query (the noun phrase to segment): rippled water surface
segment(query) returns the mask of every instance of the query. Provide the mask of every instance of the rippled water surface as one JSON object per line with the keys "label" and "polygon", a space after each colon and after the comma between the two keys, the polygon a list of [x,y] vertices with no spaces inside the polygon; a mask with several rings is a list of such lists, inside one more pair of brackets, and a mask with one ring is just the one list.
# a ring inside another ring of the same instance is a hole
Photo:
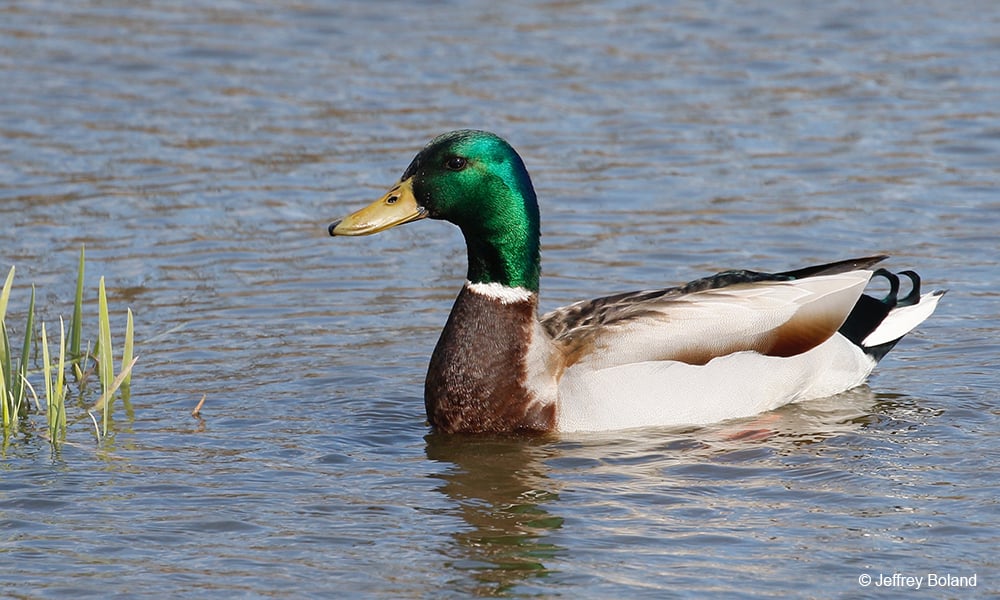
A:
{"label": "rippled water surface", "polygon": [[[330,597],[564,596],[577,598],[908,595],[879,585],[879,575],[923,576],[925,596],[982,597],[1000,592],[998,332],[1000,197],[1000,8],[989,2],[778,3],[484,2],[299,2],[263,3],[6,2],[0,5],[0,270],[18,266],[8,325],[17,339],[34,282],[40,320],[69,316],[78,248],[87,244],[89,295],[105,275],[115,315],[134,310],[138,351],[130,414],[118,407],[111,437],[97,445],[82,408],[73,407],[67,441],[55,452],[41,435],[42,416],[5,443],[0,460],[0,594],[11,597]],[[423,421],[422,382],[428,358],[465,272],[465,252],[457,229],[429,220],[364,239],[329,239],[326,224],[382,194],[430,137],[461,126],[494,129],[519,148],[534,178],[543,216],[543,309],[610,292],[674,284],[727,268],[783,269],[857,255],[891,253],[895,269],[919,268],[928,286],[950,288],[936,315],[890,353],[868,385],[837,397],[714,427],[523,439],[431,435]],[[975,576],[976,587],[927,590],[927,573]],[[202,419],[189,413],[204,394]]]}

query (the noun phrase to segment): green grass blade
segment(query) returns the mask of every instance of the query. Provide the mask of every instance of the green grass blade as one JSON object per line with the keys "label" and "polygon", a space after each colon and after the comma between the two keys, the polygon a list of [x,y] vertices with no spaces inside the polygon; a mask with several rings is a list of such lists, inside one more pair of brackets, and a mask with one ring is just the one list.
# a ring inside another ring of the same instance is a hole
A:
{"label": "green grass blade", "polygon": [[12,382],[13,400],[18,410],[19,416],[22,409],[26,409],[26,405],[23,401],[25,397],[25,383],[27,380],[27,369],[29,361],[34,323],[35,295],[35,289],[33,285],[30,299],[21,358],[17,374]]}
{"label": "green grass blade", "polygon": [[65,438],[66,426],[65,397],[66,393],[65,386],[65,363],[66,347],[65,326],[62,318],[60,316],[60,340],[58,365],[56,373],[55,396],[58,408],[57,423],[57,432],[61,438]]}
{"label": "green grass blade", "polygon": [[84,245],[81,244],[79,259],[76,292],[73,315],[71,325],[69,347],[69,354],[71,359],[80,359],[80,352],[82,329],[82,310],[84,285],[85,257]]}
{"label": "green grass blade", "polygon": [[[122,369],[132,361],[133,353],[134,323],[133,314],[130,308],[128,308],[123,353],[121,365]],[[131,373],[124,379],[122,386],[123,393],[130,389]]]}
{"label": "green grass blade", "polygon": [[5,435],[11,427],[10,419],[11,415],[10,405],[11,403],[10,393],[7,386],[7,378],[4,373],[4,369],[0,369],[0,419],[2,419],[2,428]]}
{"label": "green grass blade", "polygon": [[7,306],[12,285],[13,278],[15,273],[15,268],[12,264],[2,289],[0,292],[0,321],[3,321],[5,318]]}
{"label": "green grass blade", "polygon": [[99,374],[103,390],[106,391],[114,378],[113,369],[113,353],[108,305],[104,277],[102,276],[99,281],[99,301],[98,306],[99,316],[98,348],[96,349],[99,362]]}
{"label": "green grass blade", "polygon": [[103,435],[107,436],[109,418],[113,402],[113,395],[108,393],[114,379],[112,346],[109,317],[104,276],[99,279],[99,301],[98,312],[99,326],[98,345],[99,377],[103,393],[106,397],[104,402],[103,421]]}
{"label": "green grass blade", "polygon": [[0,401],[3,405],[3,414],[2,423],[5,431],[10,424],[9,417],[12,400],[11,394],[12,388],[7,384],[12,381],[12,375],[14,370],[9,347],[9,340],[6,332],[5,317],[15,271],[13,264],[9,270],[4,284],[0,293],[0,329],[2,333],[0,337]]}
{"label": "green grass blade", "polygon": [[52,368],[48,344],[46,327],[44,321],[41,326],[42,360],[43,361],[42,368],[45,387],[46,405],[46,416],[51,438],[53,428],[53,402],[54,398],[53,393]]}
{"label": "green grass blade", "polygon": [[58,369],[53,379],[53,366],[49,349],[45,323],[42,324],[42,334],[43,374],[45,382],[46,404],[46,418],[48,427],[50,443],[55,444],[59,441],[61,432],[65,431],[65,413],[62,393],[65,345],[64,328],[60,317],[60,340]]}
{"label": "green grass blade", "polygon": [[12,403],[11,390],[8,384],[12,379],[13,368],[5,322],[6,311],[15,273],[15,268],[12,264],[0,293],[0,329],[2,333],[0,337],[0,403],[2,403],[2,422],[5,432],[10,424],[10,411]]}
{"label": "green grass blade", "polygon": [[[9,402],[9,394],[10,390],[7,383],[10,379],[13,368],[9,347],[9,341],[4,321],[0,318],[0,401],[3,405],[6,414],[7,406]],[[5,417],[2,422],[5,428],[7,425],[7,420]]]}
{"label": "green grass blade", "polygon": [[0,404],[2,404],[2,423],[5,433],[10,426],[11,410],[13,403],[12,389],[9,384],[14,369],[11,359],[8,334],[2,320],[0,320]]}

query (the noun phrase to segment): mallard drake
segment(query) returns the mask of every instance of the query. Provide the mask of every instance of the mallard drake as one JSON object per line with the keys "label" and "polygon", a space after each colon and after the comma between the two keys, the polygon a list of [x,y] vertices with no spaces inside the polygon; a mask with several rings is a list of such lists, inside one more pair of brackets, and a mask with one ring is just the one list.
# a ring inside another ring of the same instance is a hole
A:
{"label": "mallard drake", "polygon": [[[531,180],[520,156],[507,142],[489,131],[461,130],[438,136],[417,154],[398,182],[380,200],[328,226],[331,236],[363,236],[424,218],[447,220],[463,232],[468,254],[468,275],[431,357],[424,392],[428,423],[441,432],[530,432],[607,430],[646,426],[699,425],[761,413],[789,403],[834,395],[863,383],[879,360],[906,334],[931,315],[944,291],[920,294],[920,279],[912,270],[900,273],[912,282],[911,291],[900,298],[900,276],[872,267],[886,256],[865,257],[779,273],[730,270],[674,288],[624,293],[580,302],[537,316],[540,267],[539,211]],[[873,275],[886,278],[891,288],[881,300],[862,293]]]}

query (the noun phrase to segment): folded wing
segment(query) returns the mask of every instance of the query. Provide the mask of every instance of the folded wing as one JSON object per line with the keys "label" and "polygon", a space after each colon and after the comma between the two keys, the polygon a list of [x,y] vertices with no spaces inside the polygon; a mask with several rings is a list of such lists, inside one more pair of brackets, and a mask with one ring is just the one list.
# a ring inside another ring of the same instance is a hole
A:
{"label": "folded wing", "polygon": [[805,274],[803,278],[794,278],[798,273],[772,275],[749,272],[728,272],[674,289],[617,295],[567,306],[542,316],[541,323],[565,354],[568,369],[579,362],[596,369],[643,361],[675,361],[695,365],[705,364],[714,358],[742,351],[752,351],[769,356],[793,356],[805,352],[829,339],[845,322],[873,273],[865,268],[847,271],[835,268],[832,274]]}

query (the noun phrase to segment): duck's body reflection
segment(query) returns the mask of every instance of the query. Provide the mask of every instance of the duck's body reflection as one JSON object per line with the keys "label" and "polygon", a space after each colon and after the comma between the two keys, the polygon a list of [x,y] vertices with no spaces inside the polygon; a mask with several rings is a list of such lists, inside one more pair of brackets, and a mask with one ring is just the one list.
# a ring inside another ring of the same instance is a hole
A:
{"label": "duck's body reflection", "polygon": [[[639,523],[657,523],[661,529],[686,535],[712,528],[692,521],[692,514],[705,514],[705,497],[716,494],[720,486],[747,486],[747,494],[761,493],[771,502],[771,493],[758,487],[770,483],[789,455],[795,467],[798,456],[822,450],[824,441],[837,436],[851,436],[878,419],[872,411],[896,412],[900,407],[884,397],[881,401],[865,386],[839,396],[785,408],[754,419],[730,422],[711,427],[670,430],[654,428],[613,433],[526,437],[431,434],[425,437],[427,458],[445,467],[432,476],[441,480],[439,488],[465,525],[450,534],[453,541],[443,548],[442,568],[455,574],[450,585],[462,587],[464,595],[483,596],[530,594],[533,581],[544,593],[582,575],[573,563],[577,560],[558,540],[590,539],[610,553],[632,551],[621,540],[638,540],[632,518],[608,522],[608,514],[638,516]],[[675,554],[693,550],[674,539],[652,535],[642,545],[643,558],[665,564],[688,560]],[[749,481],[715,479],[720,464],[728,478],[745,466]],[[586,573],[600,582],[608,574]],[[805,469],[805,476],[813,476],[815,469]]]}
{"label": "duck's body reflection", "polygon": [[464,520],[471,528],[454,533],[456,545],[447,551],[453,569],[471,571],[483,589],[469,590],[479,595],[492,595],[519,584],[530,577],[542,577],[551,573],[546,563],[563,549],[545,540],[547,533],[562,526],[563,518],[551,513],[546,505],[558,498],[559,484],[546,476],[545,460],[556,452],[551,438],[462,436],[431,434],[426,437],[428,459],[451,464],[449,469],[438,476],[442,481],[441,491],[454,501]]}

